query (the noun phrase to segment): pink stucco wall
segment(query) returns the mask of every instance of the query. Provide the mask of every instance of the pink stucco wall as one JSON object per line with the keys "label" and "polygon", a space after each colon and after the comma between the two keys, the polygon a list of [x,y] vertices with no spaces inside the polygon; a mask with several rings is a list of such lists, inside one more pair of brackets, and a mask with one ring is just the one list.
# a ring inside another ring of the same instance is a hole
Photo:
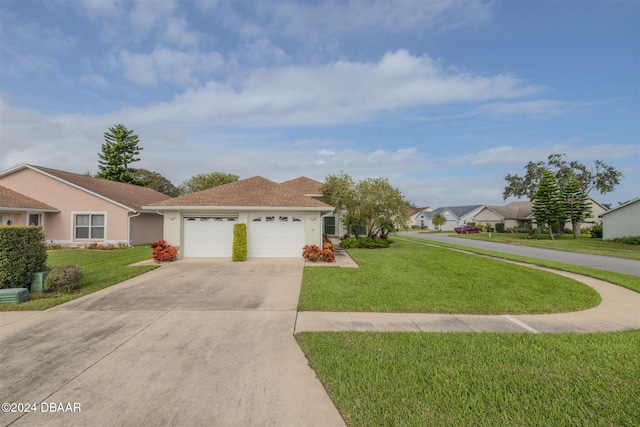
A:
{"label": "pink stucco wall", "polygon": [[[58,243],[82,243],[91,241],[86,239],[78,240],[73,238],[73,213],[102,213],[106,214],[105,223],[105,239],[100,241],[110,243],[127,242],[128,214],[127,209],[50,177],[26,168],[0,178],[0,184],[6,187],[59,209],[60,213],[45,213],[43,222],[46,240]],[[148,231],[141,231],[142,235],[148,234]]]}

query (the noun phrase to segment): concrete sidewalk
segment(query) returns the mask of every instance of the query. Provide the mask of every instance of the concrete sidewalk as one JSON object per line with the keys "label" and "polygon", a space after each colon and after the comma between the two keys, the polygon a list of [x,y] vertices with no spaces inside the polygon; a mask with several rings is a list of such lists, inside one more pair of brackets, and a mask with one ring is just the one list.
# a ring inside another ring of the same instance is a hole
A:
{"label": "concrete sidewalk", "polygon": [[577,280],[593,288],[601,295],[602,301],[597,307],[579,312],[537,315],[476,315],[408,313],[333,312],[299,312],[297,318],[295,332],[314,331],[402,331],[425,332],[538,332],[602,332],[632,329],[640,329],[640,294],[630,290],[604,281],[580,275],[526,264],[529,267],[548,271]]}

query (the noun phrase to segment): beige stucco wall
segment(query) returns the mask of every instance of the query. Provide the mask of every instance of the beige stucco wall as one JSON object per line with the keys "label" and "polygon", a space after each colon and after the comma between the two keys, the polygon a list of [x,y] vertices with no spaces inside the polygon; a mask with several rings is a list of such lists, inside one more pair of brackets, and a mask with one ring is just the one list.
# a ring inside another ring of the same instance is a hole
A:
{"label": "beige stucco wall", "polygon": [[493,211],[486,208],[484,208],[475,215],[474,219],[476,224],[481,224],[483,225],[490,222],[495,228],[495,224],[500,223],[504,220],[502,217]]}
{"label": "beige stucco wall", "polygon": [[602,220],[603,226],[603,239],[610,239],[619,237],[636,236],[640,236],[640,200],[638,200],[633,203],[611,212],[603,216]]}
{"label": "beige stucco wall", "polygon": [[[163,237],[166,241],[177,249],[179,253],[178,257],[182,257],[182,252],[180,249],[183,244],[182,235],[183,217],[188,216],[204,216],[217,213],[213,211],[209,212],[202,211],[196,212],[163,211]],[[313,212],[285,211],[290,215],[299,215],[304,217],[305,237],[305,244],[321,246],[322,241],[321,229],[322,225],[320,217],[320,212]],[[250,214],[258,211],[243,211],[238,213],[238,222],[248,224]]]}
{"label": "beige stucco wall", "polygon": [[77,240],[73,238],[73,213],[98,213],[105,214],[105,239],[97,241],[103,243],[118,243],[127,241],[127,210],[103,199],[32,170],[26,168],[0,178],[0,184],[13,190],[61,210],[59,213],[47,213],[44,218],[45,240],[62,244],[76,244],[92,242],[92,240],[86,239]]}

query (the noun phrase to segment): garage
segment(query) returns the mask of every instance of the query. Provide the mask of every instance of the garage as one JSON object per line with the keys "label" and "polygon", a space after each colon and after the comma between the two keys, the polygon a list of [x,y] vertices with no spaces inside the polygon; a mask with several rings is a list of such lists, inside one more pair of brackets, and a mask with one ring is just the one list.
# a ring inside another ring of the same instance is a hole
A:
{"label": "garage", "polygon": [[280,213],[256,213],[250,215],[247,234],[248,242],[248,256],[254,258],[300,257],[305,243],[304,214]]}
{"label": "garage", "polygon": [[184,244],[183,256],[192,258],[197,257],[231,257],[232,253],[233,237],[233,227],[238,221],[238,217],[222,216],[188,216],[183,218],[183,228]]}

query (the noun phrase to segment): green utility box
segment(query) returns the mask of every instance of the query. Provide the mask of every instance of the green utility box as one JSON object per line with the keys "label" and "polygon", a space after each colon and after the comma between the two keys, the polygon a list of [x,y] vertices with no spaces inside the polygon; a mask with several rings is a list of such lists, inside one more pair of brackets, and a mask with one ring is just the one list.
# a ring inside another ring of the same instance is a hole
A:
{"label": "green utility box", "polygon": [[19,303],[29,301],[30,295],[28,289],[24,288],[10,288],[8,289],[0,289],[0,304],[6,304]]}

